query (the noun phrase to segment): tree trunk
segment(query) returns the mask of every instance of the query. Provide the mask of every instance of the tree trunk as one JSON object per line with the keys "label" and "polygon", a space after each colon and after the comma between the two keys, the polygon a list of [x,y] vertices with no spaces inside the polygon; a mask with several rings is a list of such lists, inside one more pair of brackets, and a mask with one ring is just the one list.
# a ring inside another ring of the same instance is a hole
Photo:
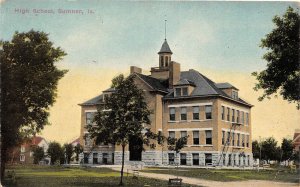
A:
{"label": "tree trunk", "polygon": [[6,154],[6,149],[2,144],[1,147],[2,145],[1,150],[1,183],[5,182],[4,181],[5,168],[6,156],[7,152]]}
{"label": "tree trunk", "polygon": [[122,162],[121,173],[121,177],[120,181],[119,186],[123,186],[123,176],[124,164],[125,150],[125,144],[122,144]]}

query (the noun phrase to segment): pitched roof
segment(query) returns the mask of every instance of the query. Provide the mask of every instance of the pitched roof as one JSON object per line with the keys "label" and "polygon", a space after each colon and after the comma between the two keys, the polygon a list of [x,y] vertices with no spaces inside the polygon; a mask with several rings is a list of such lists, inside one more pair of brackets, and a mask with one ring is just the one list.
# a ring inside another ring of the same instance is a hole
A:
{"label": "pitched roof", "polygon": [[167,94],[168,90],[168,86],[166,81],[161,80],[145,75],[139,73],[135,73],[135,74],[148,84],[154,91],[159,91],[166,92]]}
{"label": "pitched roof", "polygon": [[181,79],[174,85],[179,86],[186,85],[190,85],[195,86],[194,82],[191,81],[187,79]]}
{"label": "pitched roof", "polygon": [[103,91],[104,92],[114,92],[115,90],[115,88],[109,88]]}
{"label": "pitched roof", "polygon": [[100,95],[99,95],[82,103],[78,105],[84,106],[88,105],[103,104],[103,94],[102,94]]}
{"label": "pitched roof", "polygon": [[158,54],[165,53],[169,53],[173,54],[168,44],[166,39],[165,39],[163,44],[162,45],[162,46],[159,52],[158,53]]}
{"label": "pitched roof", "polygon": [[26,147],[34,145],[39,145],[37,144],[41,143],[42,139],[43,140],[47,141],[42,137],[38,136],[35,136],[30,139],[25,141],[22,145]]}
{"label": "pitched roof", "polygon": [[237,88],[229,83],[225,82],[226,83],[215,83],[216,87],[220,88],[218,89],[224,89],[233,88],[237,90],[239,90]]}

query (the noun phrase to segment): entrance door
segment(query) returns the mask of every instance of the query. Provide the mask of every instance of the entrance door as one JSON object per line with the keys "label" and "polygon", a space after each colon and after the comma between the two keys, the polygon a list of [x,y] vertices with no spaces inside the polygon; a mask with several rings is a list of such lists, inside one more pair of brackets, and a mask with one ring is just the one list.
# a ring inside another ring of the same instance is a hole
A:
{"label": "entrance door", "polygon": [[129,158],[130,161],[141,161],[142,159],[143,142],[140,138],[136,137],[131,137],[129,141],[129,149],[130,153]]}

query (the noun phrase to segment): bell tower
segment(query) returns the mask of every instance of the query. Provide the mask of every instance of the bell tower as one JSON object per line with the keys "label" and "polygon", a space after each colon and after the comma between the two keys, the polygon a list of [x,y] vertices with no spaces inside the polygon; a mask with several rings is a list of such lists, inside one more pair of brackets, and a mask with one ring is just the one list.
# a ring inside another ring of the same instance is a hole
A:
{"label": "bell tower", "polygon": [[171,55],[173,54],[172,51],[171,51],[166,39],[165,39],[159,52],[158,51],[159,57],[159,68],[162,69],[166,69],[168,68],[171,61]]}

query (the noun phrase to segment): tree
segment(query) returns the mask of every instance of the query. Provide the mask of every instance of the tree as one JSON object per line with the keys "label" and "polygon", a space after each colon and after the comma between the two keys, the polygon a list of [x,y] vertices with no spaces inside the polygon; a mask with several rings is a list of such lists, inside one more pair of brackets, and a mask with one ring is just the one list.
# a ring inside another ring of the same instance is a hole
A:
{"label": "tree", "polygon": [[21,142],[24,137],[28,137],[41,131],[48,122],[49,108],[55,101],[58,81],[63,77],[66,71],[57,69],[55,63],[61,60],[66,53],[58,47],[54,47],[52,42],[48,38],[48,34],[41,32],[32,30],[25,33],[15,33],[11,41],[0,41],[1,85],[1,170],[2,180],[5,168],[6,154],[8,149],[17,145]]}
{"label": "tree", "polygon": [[69,164],[71,160],[73,153],[73,148],[72,144],[64,144],[63,148],[66,161],[66,164]]}
{"label": "tree", "polygon": [[63,149],[59,143],[55,142],[51,142],[49,145],[48,151],[47,152],[51,159],[51,165],[55,164],[58,160],[60,164],[62,164],[64,160],[64,153]]}
{"label": "tree", "polygon": [[38,164],[40,160],[41,161],[44,157],[45,156],[44,149],[42,147],[36,146],[33,148],[33,150],[34,164]]}
{"label": "tree", "polygon": [[280,156],[280,152],[278,152],[277,143],[277,141],[272,137],[267,138],[265,141],[262,142],[261,153],[262,151],[261,155],[262,159],[267,160],[280,160],[278,159]]}
{"label": "tree", "polygon": [[282,156],[282,160],[286,161],[287,160],[291,160],[291,159],[293,156],[293,149],[294,147],[291,139],[289,139],[283,138],[282,145],[281,143]]}
{"label": "tree", "polygon": [[83,147],[78,143],[74,148],[73,152],[75,153],[75,159],[78,163],[79,159],[79,154],[83,152]]}
{"label": "tree", "polygon": [[257,140],[256,140],[252,142],[252,149],[253,157],[257,159],[261,158],[260,157],[260,148],[261,144],[260,146]]}
{"label": "tree", "polygon": [[143,90],[139,89],[136,84],[135,86],[134,79],[135,75],[131,75],[126,78],[121,74],[112,80],[112,87],[116,89],[110,96],[105,98],[105,105],[99,106],[96,114],[94,118],[96,125],[91,124],[87,126],[91,138],[94,139],[96,144],[103,143],[110,143],[122,146],[122,164],[120,181],[120,185],[123,185],[123,172],[124,166],[125,146],[128,145],[129,141],[132,137],[139,138],[143,140],[147,139],[146,135],[150,135],[153,133],[147,133],[143,134],[143,124],[150,124],[149,116],[150,112],[144,99]]}
{"label": "tree", "polygon": [[300,109],[300,82],[299,77],[300,77],[299,54],[299,22],[300,18],[299,14],[290,7],[289,7],[286,12],[282,17],[276,16],[273,19],[273,21],[276,26],[271,33],[267,34],[266,38],[262,39],[260,47],[265,48],[269,51],[262,57],[267,61],[267,68],[260,72],[253,72],[252,75],[255,76],[258,81],[255,85],[254,90],[258,91],[260,88],[264,91],[263,95],[259,97],[259,101],[262,101],[265,97],[270,98],[271,95],[275,94],[276,97],[279,90],[279,95],[282,95],[284,100],[291,102],[297,103],[297,108]]}

